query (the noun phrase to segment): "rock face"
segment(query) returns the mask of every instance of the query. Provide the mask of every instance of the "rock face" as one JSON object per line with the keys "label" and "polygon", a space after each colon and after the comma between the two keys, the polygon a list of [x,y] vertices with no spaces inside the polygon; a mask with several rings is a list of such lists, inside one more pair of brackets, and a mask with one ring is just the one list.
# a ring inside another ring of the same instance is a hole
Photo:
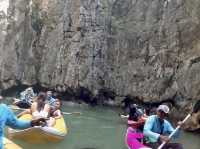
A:
{"label": "rock face", "polygon": [[179,106],[184,107],[189,101],[186,99],[198,97],[200,93],[200,79],[199,75],[200,71],[200,11],[199,13],[200,4],[199,0],[108,0],[16,0],[0,0],[0,85],[1,91],[20,84],[32,85],[37,84],[42,86],[56,89],[63,92],[70,88],[84,87],[88,89],[93,93],[106,88],[113,91],[118,95],[141,95],[150,99],[152,96],[158,100],[172,96],[177,92],[180,94],[176,100]]}
{"label": "rock face", "polygon": [[193,131],[198,130],[200,129],[200,112],[199,112],[197,113],[196,113],[187,121],[186,122],[183,126],[184,129],[189,131]]}

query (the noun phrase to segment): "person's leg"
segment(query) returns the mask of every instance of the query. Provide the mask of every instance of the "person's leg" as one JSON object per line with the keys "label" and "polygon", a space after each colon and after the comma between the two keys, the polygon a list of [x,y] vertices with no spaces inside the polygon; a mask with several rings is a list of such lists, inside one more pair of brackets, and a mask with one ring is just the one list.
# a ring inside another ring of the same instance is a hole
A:
{"label": "person's leg", "polygon": [[160,144],[158,143],[146,143],[145,145],[153,149],[157,149],[158,148]]}
{"label": "person's leg", "polygon": [[164,149],[183,149],[183,146],[181,144],[177,143],[170,143],[166,144],[163,148]]}

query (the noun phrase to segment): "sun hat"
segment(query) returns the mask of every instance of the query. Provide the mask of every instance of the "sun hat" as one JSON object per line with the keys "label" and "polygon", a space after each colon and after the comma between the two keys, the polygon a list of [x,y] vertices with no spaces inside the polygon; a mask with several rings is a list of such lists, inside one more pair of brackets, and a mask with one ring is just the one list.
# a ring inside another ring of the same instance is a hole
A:
{"label": "sun hat", "polygon": [[160,105],[157,109],[157,111],[162,111],[167,114],[170,112],[168,111],[170,111],[168,106],[166,105]]}

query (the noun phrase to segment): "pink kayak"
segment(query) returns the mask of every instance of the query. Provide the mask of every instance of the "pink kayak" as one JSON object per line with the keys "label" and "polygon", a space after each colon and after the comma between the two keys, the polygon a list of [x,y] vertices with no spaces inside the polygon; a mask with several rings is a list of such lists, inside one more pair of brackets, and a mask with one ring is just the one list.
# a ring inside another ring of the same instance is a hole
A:
{"label": "pink kayak", "polygon": [[126,134],[126,136],[125,141],[129,149],[152,149],[144,145],[140,142],[139,143],[138,139],[143,139],[144,136],[143,133],[140,133],[136,132],[136,130],[131,127],[128,127]]}

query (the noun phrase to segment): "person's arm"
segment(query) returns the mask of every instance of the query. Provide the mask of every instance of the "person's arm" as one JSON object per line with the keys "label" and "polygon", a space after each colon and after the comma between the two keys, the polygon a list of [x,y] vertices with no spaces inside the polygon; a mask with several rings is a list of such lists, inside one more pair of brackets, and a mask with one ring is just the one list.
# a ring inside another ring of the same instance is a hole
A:
{"label": "person's arm", "polygon": [[18,129],[24,129],[35,126],[42,126],[46,123],[46,119],[44,118],[40,118],[32,120],[21,120],[17,119],[13,112],[6,106],[4,108],[6,109],[4,110],[6,113],[7,114],[6,125],[10,126],[11,128]]}
{"label": "person's arm", "polygon": [[3,136],[1,136],[0,139],[0,149],[3,149]]}
{"label": "person's arm", "polygon": [[[175,130],[171,124],[167,121],[164,123],[166,124],[166,128],[168,135],[170,134]],[[176,138],[179,137],[180,131],[178,130],[173,136],[172,138]]]}
{"label": "person's arm", "polygon": [[59,109],[56,111],[57,113],[56,112],[57,116],[53,118],[58,119],[62,117],[61,111]]}
{"label": "person's arm", "polygon": [[49,116],[50,113],[50,108],[51,108],[49,104],[45,104],[44,109],[44,111],[48,113]]}
{"label": "person's arm", "polygon": [[145,123],[143,132],[145,136],[146,136],[155,140],[158,141],[158,140],[160,136],[161,135],[152,131],[152,130],[155,118],[156,117],[151,116],[149,117],[148,118]]}
{"label": "person's arm", "polygon": [[31,121],[19,120],[18,120],[12,111],[7,107],[5,107],[5,112],[6,110],[7,116],[6,125],[10,126],[11,128],[18,129],[25,129],[31,127]]}
{"label": "person's arm", "polygon": [[19,117],[20,117],[25,114],[31,114],[31,110],[29,109],[27,109],[23,111],[16,116]]}

